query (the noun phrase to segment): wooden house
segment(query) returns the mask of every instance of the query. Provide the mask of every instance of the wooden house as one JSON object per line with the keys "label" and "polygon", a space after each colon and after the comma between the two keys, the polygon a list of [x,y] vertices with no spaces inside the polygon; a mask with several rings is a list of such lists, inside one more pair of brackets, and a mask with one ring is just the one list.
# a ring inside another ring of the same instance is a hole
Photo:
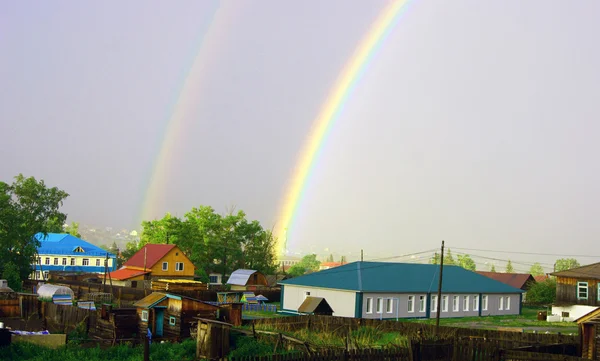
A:
{"label": "wooden house", "polygon": [[145,335],[149,327],[154,337],[161,337],[179,339],[185,338],[190,336],[190,329],[195,317],[218,320],[219,316],[219,306],[191,298],[167,293],[154,292],[133,304],[137,309],[139,335]]}
{"label": "wooden house", "polygon": [[227,282],[227,284],[231,286],[231,291],[253,291],[269,287],[268,286],[268,282],[264,274],[255,270],[242,269],[238,269],[232,273]]}
{"label": "wooden house", "polygon": [[137,311],[135,308],[125,308],[113,309],[108,305],[104,304],[98,312],[98,315],[95,320],[95,327],[90,328],[90,335],[93,337],[108,340],[113,340],[113,342],[122,339],[129,339],[133,337],[133,334],[138,332]]}
{"label": "wooden house", "polygon": [[117,281],[119,285],[123,285],[133,287],[138,287],[146,280],[168,279],[172,278],[193,280],[196,268],[191,261],[176,245],[170,244],[146,244],[128,260],[124,263],[122,268],[109,274],[110,279]]}
{"label": "wooden house", "polygon": [[563,271],[551,273],[551,275],[556,277],[556,299],[555,303],[552,307],[551,317],[548,319],[563,321],[574,321],[594,310],[600,306],[600,263],[592,264]]}
{"label": "wooden house", "polygon": [[581,317],[576,320],[579,328],[580,341],[581,345],[581,357],[593,360],[600,360],[600,354],[598,351],[600,347],[600,309],[597,309]]}

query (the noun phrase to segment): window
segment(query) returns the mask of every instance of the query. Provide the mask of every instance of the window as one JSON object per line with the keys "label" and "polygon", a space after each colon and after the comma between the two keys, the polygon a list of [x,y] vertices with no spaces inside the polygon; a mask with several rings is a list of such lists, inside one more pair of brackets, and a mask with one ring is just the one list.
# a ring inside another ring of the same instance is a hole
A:
{"label": "window", "polygon": [[366,307],[366,313],[372,313],[372,303],[373,299],[371,298],[367,298]]}
{"label": "window", "polygon": [[505,307],[506,305],[505,309],[507,310],[510,310],[510,298],[508,295],[506,298]]}
{"label": "window", "polygon": [[448,310],[448,296],[444,295],[443,297],[442,295],[442,312],[447,312]]}
{"label": "window", "polygon": [[304,294],[304,299],[305,299],[311,295],[312,294],[308,291],[305,291]]}
{"label": "window", "polygon": [[85,258],[82,260],[82,265],[84,266],[88,266],[89,264],[89,259]]}
{"label": "window", "polygon": [[432,295],[431,298],[431,312],[437,312],[437,299],[438,301],[437,295]]}
{"label": "window", "polygon": [[172,316],[170,316],[169,321],[169,325],[174,326],[176,325],[176,318]]}
{"label": "window", "polygon": [[62,265],[67,265],[67,258],[62,258]]}
{"label": "window", "polygon": [[482,298],[482,310],[487,311],[488,309],[488,297],[487,295],[483,295]]}
{"label": "window", "polygon": [[168,262],[163,262],[162,265],[162,271],[168,271]]}
{"label": "window", "polygon": [[100,261],[100,259],[96,259],[96,266],[100,266],[101,259]]}
{"label": "window", "polygon": [[473,295],[473,311],[479,311],[479,297],[477,295]]}
{"label": "window", "polygon": [[561,315],[564,319],[566,316],[566,318],[570,317],[570,313],[568,312],[564,312],[564,310],[561,314]]}
{"label": "window", "polygon": [[75,265],[75,258],[71,258],[70,261],[70,265],[73,266]]}
{"label": "window", "polygon": [[176,262],[176,271],[182,271],[184,270],[184,266],[183,262]]}
{"label": "window", "polygon": [[42,259],[40,256],[38,259],[38,264],[42,265],[40,264],[42,264]]}
{"label": "window", "polygon": [[453,296],[453,312],[458,312],[459,310],[459,296],[455,296],[457,295]]}
{"label": "window", "polygon": [[425,312],[426,308],[425,296],[419,296],[419,312]]}
{"label": "window", "polygon": [[392,313],[393,305],[393,300],[389,298],[387,299],[386,300],[386,312],[388,313]]}
{"label": "window", "polygon": [[148,312],[147,310],[143,310],[141,314],[141,317],[142,321],[146,321],[147,323],[148,319]]}
{"label": "window", "polygon": [[77,253],[84,253],[84,251],[82,247],[78,246],[79,247],[76,247],[73,251]]}
{"label": "window", "polygon": [[502,310],[503,310],[504,306],[504,299],[501,295],[501,297],[499,297],[499,308],[497,309]]}
{"label": "window", "polygon": [[382,313],[383,299],[381,298],[377,298],[377,313]]}
{"label": "window", "polygon": [[469,311],[470,296],[463,296],[463,311]]}
{"label": "window", "polygon": [[578,282],[577,285],[577,299],[581,299],[586,300],[588,299],[588,283],[586,282]]}
{"label": "window", "polygon": [[414,300],[415,296],[408,296],[408,302],[407,306],[408,312],[414,312]]}
{"label": "window", "polygon": [[209,276],[209,279],[210,283],[218,283],[218,276]]}
{"label": "window", "polygon": [[50,264],[50,259],[51,258],[47,257],[45,259],[45,264],[48,265]]}
{"label": "window", "polygon": [[59,262],[58,258],[54,258],[53,263],[55,264],[53,265],[58,265],[59,263]]}

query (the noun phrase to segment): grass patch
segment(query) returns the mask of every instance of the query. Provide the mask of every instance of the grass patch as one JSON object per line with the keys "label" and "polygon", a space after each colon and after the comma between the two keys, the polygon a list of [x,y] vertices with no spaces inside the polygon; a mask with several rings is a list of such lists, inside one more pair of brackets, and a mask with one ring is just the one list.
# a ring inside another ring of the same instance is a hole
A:
{"label": "grass patch", "polygon": [[[118,361],[140,361],[143,357],[143,346],[138,346],[132,347],[128,345],[120,345],[103,349],[99,347],[89,348],[83,348],[78,345],[70,344],[56,349],[52,349],[45,347],[25,342],[12,343],[9,347],[0,348],[0,360],[41,361]],[[169,343],[161,344],[156,343],[150,346],[150,360],[173,360],[192,361],[195,359],[196,345],[195,340],[190,339],[178,344],[173,344]]]}

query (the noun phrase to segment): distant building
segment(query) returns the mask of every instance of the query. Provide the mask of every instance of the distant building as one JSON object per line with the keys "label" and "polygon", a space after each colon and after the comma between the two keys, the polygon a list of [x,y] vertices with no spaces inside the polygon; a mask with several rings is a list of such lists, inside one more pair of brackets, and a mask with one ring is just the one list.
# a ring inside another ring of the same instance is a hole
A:
{"label": "distant building", "polygon": [[31,266],[33,270],[30,278],[35,279],[47,279],[49,271],[92,273],[103,273],[105,270],[105,262],[107,259],[108,265],[108,271],[112,271],[116,269],[116,255],[72,235],[65,233],[50,233],[45,236],[41,233],[35,234],[35,238],[41,243],[37,250],[38,255],[37,262]]}
{"label": "distant building", "polygon": [[338,262],[322,262],[319,267],[320,270],[324,270],[341,266],[344,263]]}
{"label": "distant building", "polygon": [[238,269],[232,273],[227,282],[227,284],[231,286],[231,291],[253,291],[261,289],[268,287],[267,279],[264,274],[255,270],[242,269]]}
{"label": "distant building", "polygon": [[574,321],[594,310],[600,306],[600,263],[593,264],[562,271],[549,274],[556,277],[556,297],[555,304],[552,305],[552,311],[548,319],[554,321]]}
{"label": "distant building", "polygon": [[525,291],[523,295],[523,301],[526,301],[526,292],[532,285],[536,283],[535,278],[531,274],[525,273],[504,273],[496,272],[476,271],[477,273],[508,285]]}

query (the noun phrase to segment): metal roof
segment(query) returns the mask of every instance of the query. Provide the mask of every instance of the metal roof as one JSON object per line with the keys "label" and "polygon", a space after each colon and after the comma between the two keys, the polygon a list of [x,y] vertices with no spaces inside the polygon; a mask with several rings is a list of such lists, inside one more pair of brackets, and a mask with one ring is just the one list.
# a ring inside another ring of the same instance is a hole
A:
{"label": "metal roof", "polygon": [[551,275],[559,277],[575,278],[584,279],[600,279],[600,263],[595,263],[588,265],[579,267],[563,271],[555,272],[549,274]]}
{"label": "metal roof", "polygon": [[137,252],[123,264],[123,266],[142,267],[151,268],[170,252],[170,251],[177,246],[173,244],[146,244]]}
{"label": "metal roof", "polygon": [[251,275],[257,272],[256,270],[242,269],[238,269],[231,274],[227,282],[227,284],[235,285],[244,286],[246,285]]}
{"label": "metal roof", "polygon": [[167,298],[167,294],[164,293],[154,292],[153,293],[134,303],[133,306],[141,308],[150,308],[155,305]]}
{"label": "metal roof", "polygon": [[308,296],[304,301],[298,308],[298,312],[301,313],[313,313],[319,306],[323,301],[328,309],[332,311],[333,311],[325,299],[321,297],[316,297]]}
{"label": "metal roof", "polygon": [[[384,292],[395,293],[416,292],[427,293],[437,291],[438,285],[439,265],[377,262],[354,262],[341,266],[278,282],[284,285],[296,285],[364,292]],[[449,293],[522,293],[523,291],[492,279],[467,270],[458,266],[444,266],[442,292]]]}
{"label": "metal roof", "polygon": [[477,271],[477,273],[483,275],[487,277],[506,284],[515,288],[524,289],[528,288],[528,283],[531,282],[535,283],[536,281],[534,277],[530,274],[516,273],[505,273],[495,272]]}
{"label": "metal roof", "polygon": [[[64,233],[48,233],[46,236],[42,233],[36,233],[35,238],[40,242],[40,246],[37,251],[40,256],[47,255],[60,255],[83,256],[95,256],[106,257],[107,253],[108,253],[109,258],[116,258],[115,255],[103,249],[74,236]],[[84,252],[75,252],[79,248]]]}

